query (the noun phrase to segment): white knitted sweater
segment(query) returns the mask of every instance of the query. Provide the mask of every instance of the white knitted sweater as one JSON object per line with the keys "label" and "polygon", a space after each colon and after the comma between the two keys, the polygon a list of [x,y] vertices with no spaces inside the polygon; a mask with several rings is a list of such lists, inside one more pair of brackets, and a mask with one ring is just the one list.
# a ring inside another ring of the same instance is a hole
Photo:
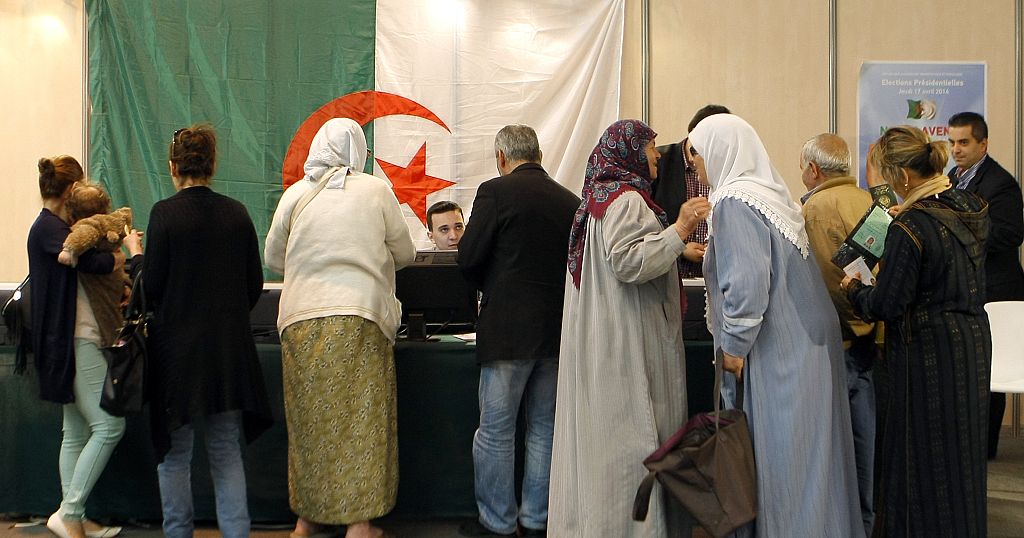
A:
{"label": "white knitted sweater", "polygon": [[280,332],[294,322],[336,315],[356,315],[375,322],[389,339],[394,340],[401,317],[401,305],[395,297],[395,271],[409,264],[415,258],[415,248],[396,197],[386,181],[368,174],[353,172],[342,182],[334,182],[314,197],[299,215],[292,230],[288,230],[292,212],[299,200],[316,186],[310,180],[300,180],[284,192],[275,212],[265,245],[265,262],[270,269],[284,276],[277,327]]}

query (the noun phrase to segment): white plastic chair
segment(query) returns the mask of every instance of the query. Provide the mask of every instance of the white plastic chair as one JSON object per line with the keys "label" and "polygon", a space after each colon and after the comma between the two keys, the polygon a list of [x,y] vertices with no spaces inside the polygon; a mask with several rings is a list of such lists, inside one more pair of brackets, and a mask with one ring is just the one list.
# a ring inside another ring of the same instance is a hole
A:
{"label": "white plastic chair", "polygon": [[992,367],[990,388],[992,392],[1008,393],[1012,395],[1012,434],[1016,439],[1020,432],[1020,394],[1024,392],[1024,346],[1019,339],[1024,331],[1024,301],[1004,301],[988,303],[984,306],[990,319],[992,342]]}

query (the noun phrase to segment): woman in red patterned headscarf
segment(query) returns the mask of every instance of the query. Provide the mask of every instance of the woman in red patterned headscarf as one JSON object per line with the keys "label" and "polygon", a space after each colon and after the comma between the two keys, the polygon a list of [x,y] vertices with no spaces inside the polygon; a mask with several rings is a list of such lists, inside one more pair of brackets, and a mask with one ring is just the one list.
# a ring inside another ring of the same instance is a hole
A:
{"label": "woman in red patterned headscarf", "polygon": [[693,198],[681,206],[678,221],[668,224],[663,211],[650,199],[651,181],[657,175],[656,133],[639,120],[622,120],[610,125],[590,156],[579,210],[570,237],[568,267],[572,282],[567,280],[561,342],[549,512],[549,535],[564,537],[655,537],[683,535],[682,513],[656,501],[645,523],[630,520],[634,491],[647,472],[640,463],[686,420],[685,374],[681,328],[680,281],[676,261],[686,247],[684,240],[711,209],[705,198]]}

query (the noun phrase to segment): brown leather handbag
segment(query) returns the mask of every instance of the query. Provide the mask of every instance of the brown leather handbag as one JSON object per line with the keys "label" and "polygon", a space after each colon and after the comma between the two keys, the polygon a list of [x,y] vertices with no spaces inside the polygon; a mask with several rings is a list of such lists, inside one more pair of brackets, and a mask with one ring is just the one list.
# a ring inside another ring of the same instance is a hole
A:
{"label": "brown leather handbag", "polygon": [[694,517],[706,531],[717,538],[725,536],[755,519],[757,511],[757,484],[754,456],[746,416],[742,409],[742,382],[737,383],[737,409],[720,410],[720,393],[722,370],[722,360],[720,352],[716,361],[715,403],[713,412],[696,415],[642,463],[650,471],[639,486],[633,508],[633,519],[639,521],[646,519],[652,490],[655,480]]}

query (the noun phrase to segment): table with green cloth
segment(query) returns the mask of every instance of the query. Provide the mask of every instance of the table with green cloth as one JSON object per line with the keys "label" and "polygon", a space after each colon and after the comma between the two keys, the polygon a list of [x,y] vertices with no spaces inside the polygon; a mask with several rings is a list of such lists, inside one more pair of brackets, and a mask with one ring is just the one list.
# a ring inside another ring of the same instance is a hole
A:
{"label": "table with green cloth", "polygon": [[[472,439],[479,420],[478,393],[479,368],[475,361],[475,345],[445,335],[435,342],[397,342],[395,350],[398,401],[399,487],[395,515],[415,517],[473,516],[476,512],[473,489]],[[0,513],[48,515],[57,509],[60,501],[58,458],[61,436],[61,406],[39,400],[36,378],[30,364],[28,376],[13,375],[14,348],[0,347]],[[161,517],[154,454],[149,438],[149,425],[145,413],[128,418],[126,432],[86,504],[89,517],[157,522]],[[258,522],[293,521],[287,498],[287,435],[283,415],[280,346],[276,344],[257,345],[276,423],[244,451],[251,518]],[[687,342],[691,413],[710,408],[710,387],[705,379],[712,353],[709,342]],[[193,485],[196,520],[215,520],[214,496],[200,428],[197,432]]]}
{"label": "table with green cloth", "polygon": [[[471,451],[472,439],[478,420],[477,389],[480,369],[475,362],[475,345],[447,336],[432,342],[397,342],[395,352],[397,380],[400,484],[395,514],[415,516],[461,516],[475,513]],[[14,376],[14,349],[0,346],[0,513],[49,514],[56,510],[61,499],[58,466],[62,417],[59,405],[39,400],[36,378],[30,364],[28,375]],[[149,425],[145,413],[128,418],[126,432],[87,503],[87,515],[96,518],[159,520],[161,516],[154,454],[149,438]],[[250,513],[254,521],[288,521],[294,519],[287,501],[287,440],[282,399],[280,345],[260,344],[258,349],[276,423],[245,450]],[[196,519],[215,520],[214,496],[200,428],[197,432],[193,485]]]}

